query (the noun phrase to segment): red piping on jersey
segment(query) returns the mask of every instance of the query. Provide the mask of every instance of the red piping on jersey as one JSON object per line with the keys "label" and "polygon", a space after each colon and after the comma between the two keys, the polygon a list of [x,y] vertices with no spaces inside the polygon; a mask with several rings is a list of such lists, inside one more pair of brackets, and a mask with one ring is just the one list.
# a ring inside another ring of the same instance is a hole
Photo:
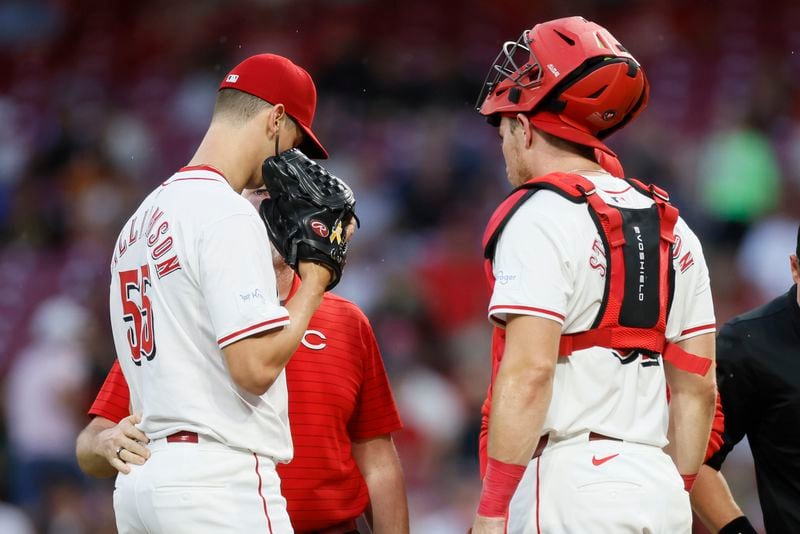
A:
{"label": "red piping on jersey", "polygon": [[260,474],[259,467],[259,462],[257,454],[253,453],[255,460],[255,469],[258,479],[258,492],[263,504],[263,509],[267,522],[268,530],[269,534],[273,534],[272,533],[271,521],[268,512],[266,500],[262,492],[262,478]]}
{"label": "red piping on jersey", "polygon": [[687,329],[683,331],[682,331],[680,335],[682,336],[699,331],[709,329],[716,329],[716,324],[705,324],[707,325],[703,325]]}
{"label": "red piping on jersey", "polygon": [[494,311],[500,309],[506,309],[515,310],[536,312],[545,314],[553,316],[558,318],[562,321],[565,321],[565,316],[559,313],[549,310],[541,308],[527,306],[515,305],[496,305],[489,308],[490,315]]}
{"label": "red piping on jersey", "polygon": [[225,183],[224,181],[216,178],[194,177],[187,177],[183,178],[176,178],[168,180],[161,185],[164,186],[180,181],[210,181],[220,183]]}
{"label": "red piping on jersey", "polygon": [[231,339],[246,333],[268,325],[288,320],[291,318],[288,315],[266,321],[250,326],[238,331],[232,333],[218,340],[218,344],[221,345],[227,341]]}
{"label": "red piping on jersey", "polygon": [[181,168],[178,172],[195,171],[207,171],[212,172],[219,175],[221,178],[225,179],[224,174],[220,170],[213,167],[213,166],[201,164],[202,165],[186,166]]}

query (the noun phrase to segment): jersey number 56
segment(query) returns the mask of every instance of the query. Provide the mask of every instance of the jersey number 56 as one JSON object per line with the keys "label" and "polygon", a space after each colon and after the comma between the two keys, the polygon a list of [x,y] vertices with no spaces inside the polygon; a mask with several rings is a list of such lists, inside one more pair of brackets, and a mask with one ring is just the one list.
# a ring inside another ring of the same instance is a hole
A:
{"label": "jersey number 56", "polygon": [[156,347],[154,338],[152,305],[147,293],[151,286],[149,266],[144,265],[137,269],[120,272],[120,288],[122,301],[123,319],[128,325],[127,338],[133,362],[137,365],[141,365],[141,357],[151,360],[156,356]]}

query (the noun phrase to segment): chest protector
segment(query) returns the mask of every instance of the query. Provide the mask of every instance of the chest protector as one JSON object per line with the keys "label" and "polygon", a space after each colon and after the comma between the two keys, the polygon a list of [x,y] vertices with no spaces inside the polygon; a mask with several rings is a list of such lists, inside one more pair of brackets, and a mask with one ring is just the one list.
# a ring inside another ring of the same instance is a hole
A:
{"label": "chest protector", "polygon": [[[548,189],[575,203],[585,203],[602,240],[606,256],[605,288],[600,308],[591,328],[585,331],[561,336],[558,356],[565,357],[576,351],[597,346],[616,350],[622,354],[637,352],[652,356],[659,354],[678,368],[688,372],[705,375],[711,364],[711,360],[694,355],[667,341],[665,335],[667,319],[675,287],[675,274],[672,262],[672,248],[675,241],[674,228],[678,218],[678,210],[670,204],[667,193],[654,185],[648,186],[635,179],[626,180],[634,189],[653,199],[654,204],[647,208],[625,208],[609,205],[596,193],[594,184],[582,176],[574,174],[554,173],[528,181],[516,188],[494,212],[486,229],[483,240],[486,276],[492,292],[495,284],[492,265],[497,244],[504,227],[520,206],[539,190]],[[493,338],[493,376],[497,370],[504,346],[504,331],[496,328]]]}

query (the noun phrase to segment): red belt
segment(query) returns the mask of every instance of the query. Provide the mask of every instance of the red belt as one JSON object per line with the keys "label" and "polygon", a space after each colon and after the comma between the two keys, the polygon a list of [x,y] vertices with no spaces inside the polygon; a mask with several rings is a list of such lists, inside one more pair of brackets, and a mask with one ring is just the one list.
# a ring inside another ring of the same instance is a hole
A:
{"label": "red belt", "polygon": [[166,439],[168,443],[198,443],[199,441],[198,435],[196,432],[186,431],[180,431],[173,434],[169,435]]}
{"label": "red belt", "polygon": [[[532,456],[532,459],[538,458],[543,452],[549,441],[549,435],[543,435],[540,439],[536,447]],[[624,441],[620,439],[608,436],[593,432],[590,431],[588,441],[606,440],[619,441]]]}
{"label": "red belt", "polygon": [[359,534],[355,520],[351,519],[335,525],[322,529],[309,532],[305,534]]}

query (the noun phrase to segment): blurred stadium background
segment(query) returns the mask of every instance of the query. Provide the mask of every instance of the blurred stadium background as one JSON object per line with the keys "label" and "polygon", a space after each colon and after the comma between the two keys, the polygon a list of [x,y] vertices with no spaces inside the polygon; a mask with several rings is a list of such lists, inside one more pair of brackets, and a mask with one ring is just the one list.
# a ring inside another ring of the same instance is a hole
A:
{"label": "blurred stadium background", "polygon": [[[79,476],[73,454],[74,439],[86,421],[85,412],[114,358],[107,317],[108,262],[115,237],[125,219],[150,189],[188,161],[209,120],[217,84],[230,67],[248,55],[268,51],[286,55],[307,68],[318,82],[319,102],[315,128],[332,155],[329,166],[353,185],[363,226],[354,243],[347,273],[338,292],[364,307],[376,330],[406,428],[397,439],[409,489],[413,533],[464,533],[471,518],[479,489],[476,461],[479,408],[487,385],[489,332],[479,239],[489,212],[508,190],[496,133],[472,109],[480,84],[502,41],[515,39],[536,21],[579,13],[608,27],[643,64],[652,84],[651,104],[635,125],[611,140],[630,174],[667,188],[702,239],[710,266],[719,323],[784,291],[790,284],[788,260],[800,216],[800,4],[788,0],[697,2],[683,0],[407,1],[325,0],[176,1],[2,0],[0,6],[0,501],[0,533],[27,532],[22,509],[38,533],[114,533],[110,481],[91,481]],[[761,523],[748,448],[743,444],[730,456],[725,469],[738,498],[755,523]]]}

